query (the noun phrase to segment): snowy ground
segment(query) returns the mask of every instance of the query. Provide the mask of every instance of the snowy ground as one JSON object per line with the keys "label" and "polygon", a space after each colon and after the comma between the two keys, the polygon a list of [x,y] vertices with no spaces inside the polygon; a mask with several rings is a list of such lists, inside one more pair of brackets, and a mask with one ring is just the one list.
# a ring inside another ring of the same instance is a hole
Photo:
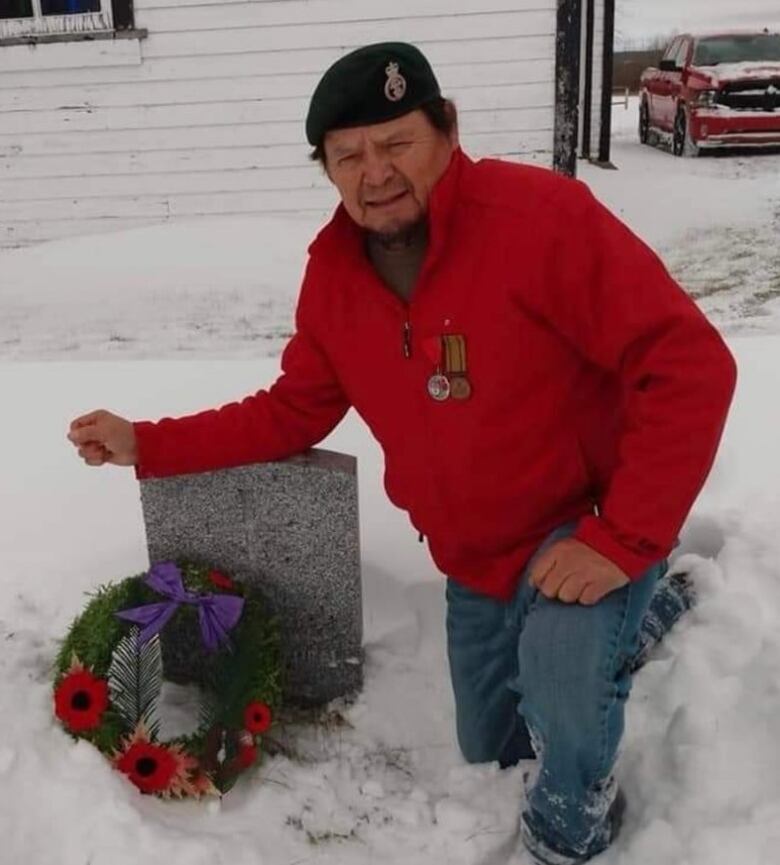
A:
{"label": "snowy ground", "polygon": [[[402,515],[393,511],[382,496],[380,451],[351,415],[324,445],[359,455],[365,601],[366,687],[358,702],[344,711],[346,724],[298,733],[302,760],[272,759],[220,804],[164,803],[140,796],[88,746],[74,746],[52,722],[48,673],[58,638],[83,604],[83,591],[146,567],[137,485],[128,470],[86,470],[63,437],[71,417],[101,405],[133,418],[181,413],[228,400],[273,381],[311,223],[258,220],[139,231],[0,254],[0,387],[5,420],[0,461],[0,644],[0,827],[4,833],[0,861],[35,865],[354,865],[367,862],[416,865],[528,865],[515,837],[523,767],[499,774],[495,766],[466,767],[457,754],[443,636],[443,584]],[[633,143],[634,113],[616,113],[618,173],[585,167],[581,173],[599,195],[666,256],[674,269],[727,331],[741,369],[739,392],[715,470],[685,530],[680,564],[694,569],[702,600],[636,679],[618,774],[630,800],[625,828],[616,845],[600,861],[607,865],[775,865],[780,859],[780,536],[780,457],[775,444],[780,415],[780,319],[766,286],[777,288],[778,267],[770,226],[780,203],[780,156],[684,161]]]}
{"label": "snowy ground", "polygon": [[[77,360],[214,357],[276,357],[291,332],[293,306],[303,267],[305,251],[318,225],[316,219],[292,217],[211,220],[68,240],[3,253],[2,319],[0,323],[0,358]],[[74,298],[73,285],[79,285],[78,298]]]}
{"label": "snowy ground", "polygon": [[612,159],[620,171],[604,173],[588,166],[581,174],[603,200],[624,218],[630,226],[658,250],[673,274],[700,303],[705,312],[727,334],[780,333],[780,248],[777,241],[780,230],[780,153],[705,154],[696,159],[677,159],[662,147],[652,148],[638,144],[637,132],[638,100],[631,98],[629,110],[615,107]]}

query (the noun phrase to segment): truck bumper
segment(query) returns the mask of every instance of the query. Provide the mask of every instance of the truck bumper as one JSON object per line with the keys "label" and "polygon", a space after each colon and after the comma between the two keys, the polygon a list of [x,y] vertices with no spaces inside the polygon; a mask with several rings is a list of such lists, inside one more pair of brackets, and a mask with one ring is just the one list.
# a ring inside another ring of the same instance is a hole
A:
{"label": "truck bumper", "polygon": [[692,113],[690,135],[695,144],[702,148],[739,147],[775,147],[780,145],[780,110],[773,112],[738,111],[727,109],[699,109]]}

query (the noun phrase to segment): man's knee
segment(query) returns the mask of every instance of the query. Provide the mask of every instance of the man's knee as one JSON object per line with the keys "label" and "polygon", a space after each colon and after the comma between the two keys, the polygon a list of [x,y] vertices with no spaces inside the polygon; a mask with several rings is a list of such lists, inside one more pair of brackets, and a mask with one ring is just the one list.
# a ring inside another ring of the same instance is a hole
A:
{"label": "man's knee", "polygon": [[537,610],[524,629],[519,644],[519,670],[518,683],[521,696],[520,709],[540,739],[554,738],[560,741],[587,739],[597,731],[603,719],[604,706],[612,703],[617,696],[618,675],[615,667],[618,651],[619,620],[606,627],[594,609],[544,599],[542,608]]}

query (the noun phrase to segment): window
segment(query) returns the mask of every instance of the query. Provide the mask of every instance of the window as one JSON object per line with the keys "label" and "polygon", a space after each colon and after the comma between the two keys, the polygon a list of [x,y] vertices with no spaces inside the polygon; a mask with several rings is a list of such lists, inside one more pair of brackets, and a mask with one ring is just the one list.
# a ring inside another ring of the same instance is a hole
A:
{"label": "window", "polygon": [[679,49],[680,45],[681,39],[678,37],[671,42],[662,58],[664,60],[674,60]]}
{"label": "window", "polygon": [[100,11],[100,0],[41,0],[42,12],[43,15],[63,14],[74,14]]}
{"label": "window", "polygon": [[678,50],[674,59],[678,68],[680,69],[684,69],[688,58],[689,48],[689,41],[686,39],[682,39]]}
{"label": "window", "polygon": [[698,42],[696,50],[695,61],[696,65],[717,65],[723,63],[756,62],[780,62],[780,34],[760,33],[758,34],[744,34],[703,39]]}
{"label": "window", "polygon": [[30,17],[32,14],[32,5],[31,0],[0,0],[0,18],[19,18]]}
{"label": "window", "polygon": [[77,35],[132,28],[132,0],[0,0],[0,38],[51,36],[60,34]]}

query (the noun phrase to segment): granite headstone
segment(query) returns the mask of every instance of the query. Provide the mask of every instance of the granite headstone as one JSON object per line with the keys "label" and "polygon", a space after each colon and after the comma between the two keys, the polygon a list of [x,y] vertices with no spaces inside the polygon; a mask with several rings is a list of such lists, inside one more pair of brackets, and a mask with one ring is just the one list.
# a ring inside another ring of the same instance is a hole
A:
{"label": "granite headstone", "polygon": [[[362,610],[356,460],[350,456],[317,449],[285,461],[257,464],[205,473],[141,480],[141,497],[150,562],[185,558],[220,569],[258,590],[280,623],[286,699],[301,704],[317,704],[358,691],[362,684]],[[204,654],[196,634],[165,633],[163,639],[167,677],[184,681],[195,679]]]}

